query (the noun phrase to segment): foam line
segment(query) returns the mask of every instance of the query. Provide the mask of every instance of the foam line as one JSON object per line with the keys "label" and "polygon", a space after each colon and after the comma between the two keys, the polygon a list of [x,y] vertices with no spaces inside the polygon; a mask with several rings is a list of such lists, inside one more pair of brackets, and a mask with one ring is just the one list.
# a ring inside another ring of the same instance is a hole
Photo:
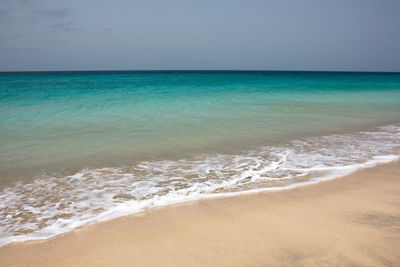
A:
{"label": "foam line", "polygon": [[29,182],[18,182],[0,191],[0,246],[15,241],[22,241],[48,238],[89,224],[143,211],[151,208],[212,197],[231,196],[246,193],[288,189],[325,180],[332,179],[349,174],[361,168],[370,167],[399,159],[400,133],[400,125],[390,125],[378,128],[374,131],[351,134],[325,136],[293,141],[281,146],[267,146],[238,155],[205,155],[192,159],[171,160],[142,162],[136,165],[116,168],[86,169],[70,176],[60,177],[40,177]]}

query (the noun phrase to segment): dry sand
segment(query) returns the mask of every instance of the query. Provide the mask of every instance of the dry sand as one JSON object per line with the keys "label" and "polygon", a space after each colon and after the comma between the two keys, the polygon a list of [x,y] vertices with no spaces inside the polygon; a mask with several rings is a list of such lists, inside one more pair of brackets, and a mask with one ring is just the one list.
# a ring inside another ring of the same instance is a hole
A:
{"label": "dry sand", "polygon": [[9,244],[0,248],[0,265],[5,266],[213,266],[286,266],[290,265],[333,266],[353,265],[374,266],[400,266],[400,161],[359,171],[349,176],[330,181],[279,192],[267,192],[216,199],[208,199],[185,204],[153,209],[138,215],[127,216],[81,228],[74,231],[48,240]]}

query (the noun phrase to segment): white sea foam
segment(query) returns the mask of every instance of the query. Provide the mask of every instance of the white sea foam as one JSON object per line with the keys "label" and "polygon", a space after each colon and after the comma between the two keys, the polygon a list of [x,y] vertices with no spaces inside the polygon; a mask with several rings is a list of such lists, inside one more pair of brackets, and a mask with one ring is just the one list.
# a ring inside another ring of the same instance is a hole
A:
{"label": "white sea foam", "polygon": [[285,189],[346,175],[362,167],[371,167],[377,164],[397,160],[400,156],[400,125],[391,125],[378,128],[374,131],[354,134],[332,135],[293,141],[285,145],[277,146],[267,146],[238,155],[205,155],[190,159],[142,162],[134,166],[83,170],[73,175],[65,177],[42,177],[29,182],[18,182],[0,191],[0,245],[15,241],[19,241],[48,238],[84,225],[121,216],[140,212],[153,207],[200,199],[206,197],[230,195],[267,190]]}

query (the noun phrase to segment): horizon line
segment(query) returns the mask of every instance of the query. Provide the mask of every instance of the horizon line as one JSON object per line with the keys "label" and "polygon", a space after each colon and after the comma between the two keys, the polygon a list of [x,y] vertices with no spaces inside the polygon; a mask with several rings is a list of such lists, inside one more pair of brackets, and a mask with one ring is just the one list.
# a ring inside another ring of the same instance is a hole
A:
{"label": "horizon line", "polygon": [[63,73],[114,73],[121,72],[119,73],[150,72],[297,72],[320,73],[385,73],[389,74],[391,73],[396,74],[400,73],[400,71],[380,71],[346,70],[278,70],[268,69],[270,70],[256,69],[247,70],[233,69],[142,69],[118,69],[102,70],[98,70],[92,69],[94,70],[14,70],[6,71],[0,70],[0,74],[15,73]]}

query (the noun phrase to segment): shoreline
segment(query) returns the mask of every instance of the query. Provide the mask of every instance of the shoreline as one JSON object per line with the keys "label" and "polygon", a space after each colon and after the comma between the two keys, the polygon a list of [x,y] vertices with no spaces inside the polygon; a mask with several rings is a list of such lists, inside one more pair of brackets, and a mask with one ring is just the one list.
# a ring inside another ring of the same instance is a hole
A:
{"label": "shoreline", "polygon": [[70,175],[45,176],[25,182],[16,182],[1,190],[0,196],[2,224],[0,226],[0,246],[13,242],[17,242],[50,238],[91,224],[141,212],[159,206],[164,206],[201,199],[273,190],[282,190],[343,176],[364,167],[370,167],[400,158],[398,149],[399,141],[399,124],[379,126],[366,132],[358,132],[350,135],[334,134],[326,136],[318,136],[308,139],[293,140],[285,145],[266,146],[236,154],[213,154],[178,160],[150,161],[126,166],[83,169]]}
{"label": "shoreline", "polygon": [[[242,194],[226,197],[214,197],[158,207],[142,212],[88,225],[48,239],[9,243],[0,248],[0,261],[10,266],[28,264],[33,266],[68,265],[119,265],[123,264],[204,265],[220,264],[224,265],[287,264],[333,263],[340,264],[362,264],[369,265],[382,264],[384,260],[393,264],[400,261],[400,249],[400,228],[400,199],[396,196],[400,191],[400,160],[370,168],[360,169],[349,175],[305,186],[300,186],[287,190],[271,191]],[[334,240],[341,240],[340,258],[334,257],[323,257],[329,250],[322,253],[321,249],[330,247]],[[361,252],[359,246],[367,248],[370,253]],[[368,200],[372,195],[379,196],[372,201]],[[389,197],[390,203],[380,201]],[[381,212],[388,213],[380,219]],[[302,240],[309,240],[303,244]],[[353,253],[356,257],[349,257]],[[343,236],[342,232],[349,236]]]}
{"label": "shoreline", "polygon": [[392,154],[393,155],[377,156],[370,160],[363,163],[345,166],[339,173],[318,177],[278,187],[270,187],[246,190],[245,191],[229,192],[216,193],[200,196],[196,198],[174,201],[152,206],[135,212],[124,212],[116,215],[106,216],[103,218],[77,226],[64,232],[47,236],[37,237],[27,237],[4,243],[0,243],[0,248],[7,245],[17,243],[22,243],[40,241],[45,241],[68,233],[84,227],[91,226],[91,225],[117,219],[126,216],[133,216],[138,215],[139,217],[143,213],[149,212],[153,209],[163,208],[195,203],[202,200],[235,197],[243,195],[248,195],[267,192],[276,192],[295,189],[295,188],[317,184],[323,182],[345,177],[363,169],[373,168],[380,165],[393,163],[400,160],[400,156]]}

